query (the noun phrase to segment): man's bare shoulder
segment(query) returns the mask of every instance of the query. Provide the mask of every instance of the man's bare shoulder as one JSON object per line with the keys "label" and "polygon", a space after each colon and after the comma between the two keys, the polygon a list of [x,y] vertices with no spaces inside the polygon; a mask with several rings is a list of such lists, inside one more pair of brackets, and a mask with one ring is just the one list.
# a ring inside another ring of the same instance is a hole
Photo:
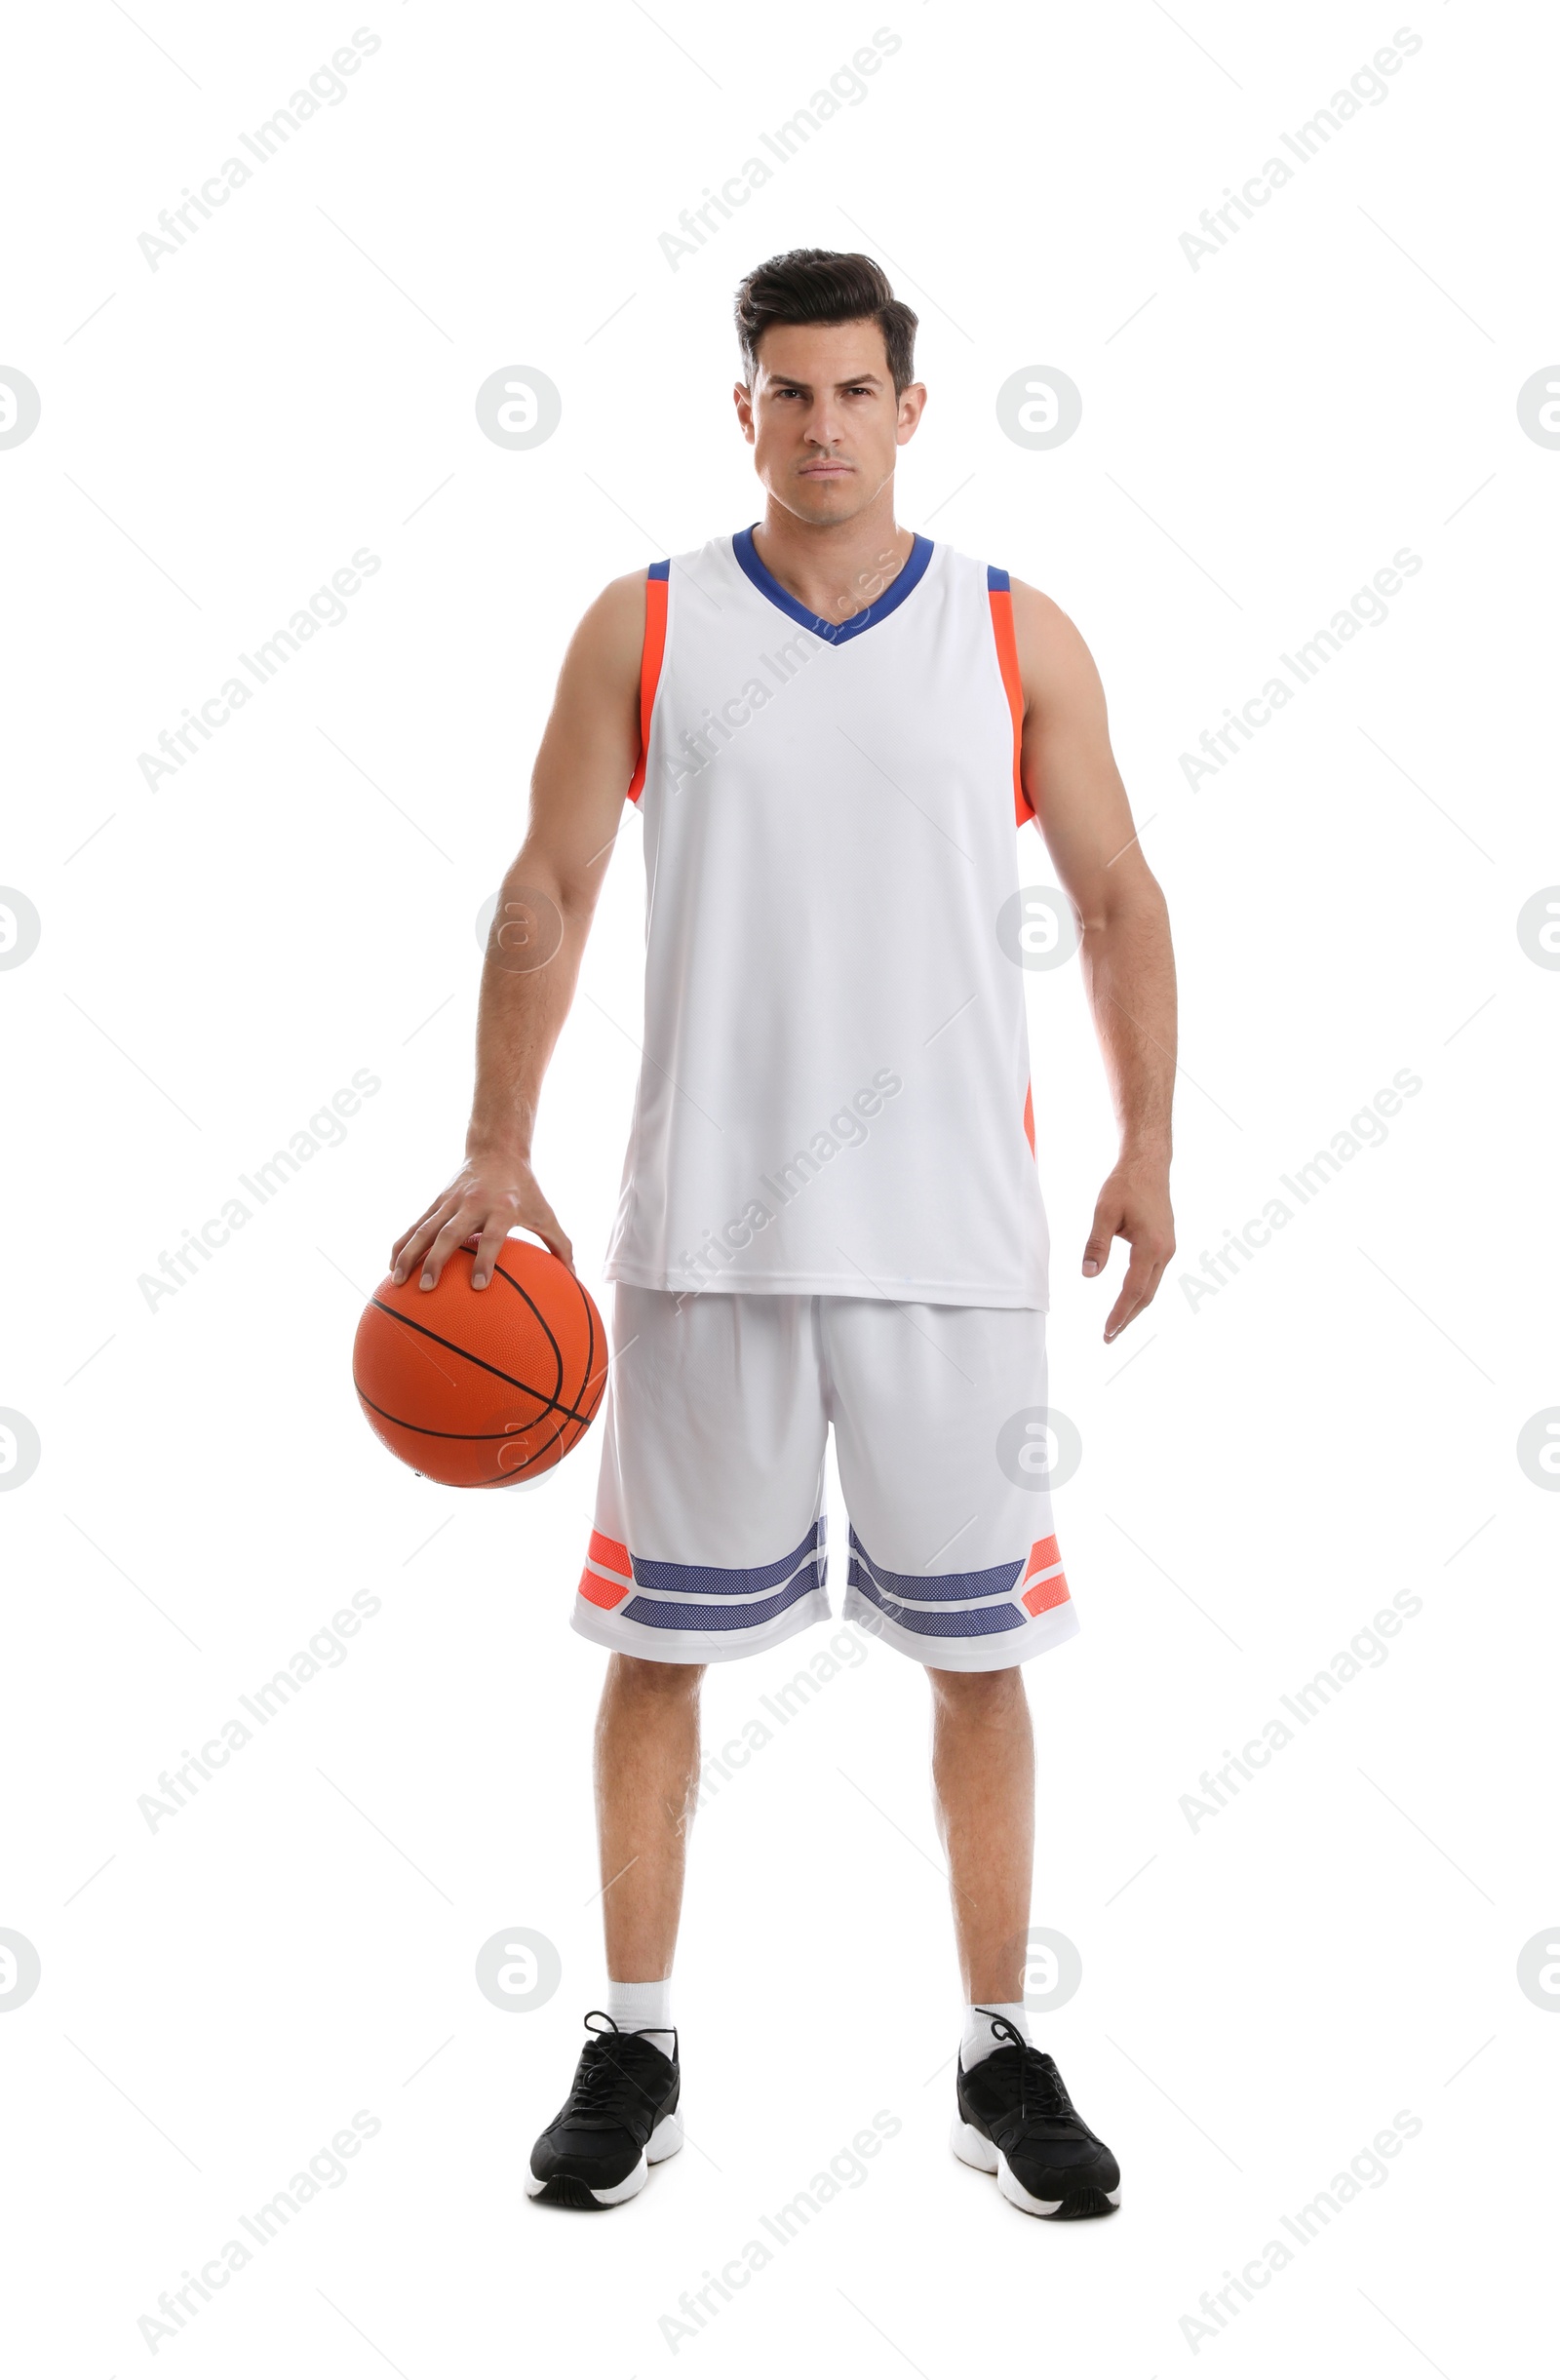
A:
{"label": "man's bare shoulder", "polygon": [[642,569],[609,581],[582,614],[570,644],[567,666],[615,683],[638,683],[646,616],[645,572]]}
{"label": "man's bare shoulder", "polygon": [[1015,640],[1021,676],[1029,704],[1056,707],[1081,703],[1093,706],[1103,699],[1097,668],[1085,640],[1070,615],[1050,597],[1015,577],[1011,581]]}

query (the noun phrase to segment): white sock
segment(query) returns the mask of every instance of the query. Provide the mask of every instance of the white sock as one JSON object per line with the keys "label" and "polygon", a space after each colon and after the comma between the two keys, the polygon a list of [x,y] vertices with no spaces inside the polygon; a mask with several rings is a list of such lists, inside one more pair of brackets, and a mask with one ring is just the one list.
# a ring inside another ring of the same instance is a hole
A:
{"label": "white sock", "polygon": [[623,1982],[608,1980],[604,2011],[621,2030],[653,2032],[656,2036],[655,2046],[670,2056],[673,2048],[671,2007],[671,1978],[658,1981]]}
{"label": "white sock", "polygon": [[1005,2036],[997,2037],[991,2020],[994,2016],[1005,2019],[1027,2044],[1031,2038],[1026,2009],[1023,2001],[1010,2004],[994,2003],[966,2005],[960,2052],[962,2066],[966,2072],[997,2048],[1013,2046]]}

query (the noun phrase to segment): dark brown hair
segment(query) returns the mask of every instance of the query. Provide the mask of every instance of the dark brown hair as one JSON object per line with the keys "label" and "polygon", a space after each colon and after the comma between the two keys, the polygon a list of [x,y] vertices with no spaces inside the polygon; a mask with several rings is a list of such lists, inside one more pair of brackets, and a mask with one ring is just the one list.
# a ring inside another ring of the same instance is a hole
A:
{"label": "dark brown hair", "polygon": [[759,342],[764,331],[776,324],[827,324],[872,319],[881,332],[897,399],[914,378],[914,343],[918,318],[909,306],[895,298],[886,276],[875,259],[858,253],[799,249],[769,258],[747,275],[737,289],[734,311],[746,383],[751,389],[757,370]]}

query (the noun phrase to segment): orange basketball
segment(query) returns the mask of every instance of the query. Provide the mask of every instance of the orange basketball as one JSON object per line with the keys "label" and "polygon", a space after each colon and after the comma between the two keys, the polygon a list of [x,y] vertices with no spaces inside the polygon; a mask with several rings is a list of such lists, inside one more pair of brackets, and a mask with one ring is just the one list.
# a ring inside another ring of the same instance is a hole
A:
{"label": "orange basketball", "polygon": [[421,1291],[415,1272],[399,1287],[387,1276],[365,1309],[355,1335],[353,1383],[371,1428],[392,1452],[421,1474],[450,1486],[492,1488],[539,1476],[559,1463],[589,1427],[604,1390],[608,1348],[600,1313],[584,1285],[550,1251],[512,1237],[501,1247],[488,1287],[477,1292],[471,1286],[474,1251],[460,1247],[448,1259],[436,1289]]}

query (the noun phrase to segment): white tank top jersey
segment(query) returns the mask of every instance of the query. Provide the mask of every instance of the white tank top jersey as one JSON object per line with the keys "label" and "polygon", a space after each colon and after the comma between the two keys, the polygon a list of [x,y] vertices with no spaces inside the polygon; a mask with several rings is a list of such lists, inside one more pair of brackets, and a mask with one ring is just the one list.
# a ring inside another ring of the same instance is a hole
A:
{"label": "white tank top jersey", "polygon": [[658,1290],[810,1294],[1044,1309],[1048,1240],[1035,1162],[1023,968],[1017,961],[1018,825],[1034,816],[1018,776],[1022,702],[1007,574],[921,536],[882,595],[841,624],[814,616],[771,577],[746,529],[650,567],[641,690],[641,758],[630,792],[644,817],[647,894],[644,1061],[605,1277]]}

